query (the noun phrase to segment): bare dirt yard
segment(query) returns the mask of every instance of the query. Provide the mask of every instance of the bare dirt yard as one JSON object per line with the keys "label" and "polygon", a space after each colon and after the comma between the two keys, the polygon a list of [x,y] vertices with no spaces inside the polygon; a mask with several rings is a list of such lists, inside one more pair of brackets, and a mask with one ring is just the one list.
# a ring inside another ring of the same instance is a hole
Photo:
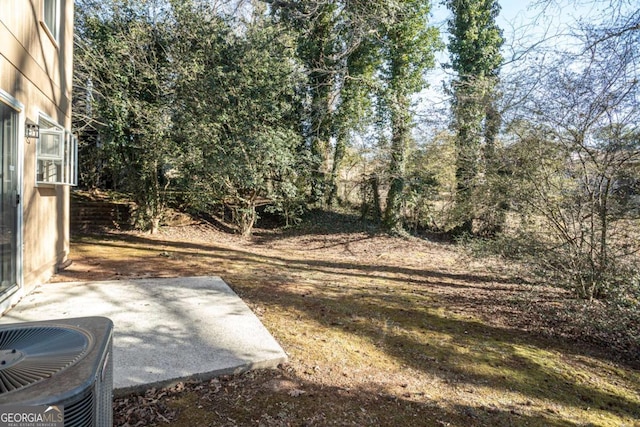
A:
{"label": "bare dirt yard", "polygon": [[116,425],[237,426],[640,426],[640,352],[621,336],[590,330],[577,320],[588,312],[564,290],[530,284],[514,269],[496,260],[477,260],[455,245],[415,238],[390,237],[377,233],[354,217],[325,213],[313,215],[308,226],[286,230],[257,230],[252,239],[243,239],[202,222],[163,228],[158,236],[124,231],[75,237],[72,243],[72,265],[54,277],[54,281],[84,281],[139,277],[219,275],[243,298],[288,353],[289,363],[275,370],[255,371],[198,383],[185,383],[113,400]]}

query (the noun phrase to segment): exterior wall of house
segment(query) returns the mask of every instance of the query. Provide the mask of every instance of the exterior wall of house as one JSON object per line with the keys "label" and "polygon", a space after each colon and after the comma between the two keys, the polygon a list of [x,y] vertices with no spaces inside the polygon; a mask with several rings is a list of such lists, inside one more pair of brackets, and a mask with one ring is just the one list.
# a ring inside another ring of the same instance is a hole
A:
{"label": "exterior wall of house", "polygon": [[[73,0],[60,0],[59,27],[58,42],[54,39],[44,22],[44,0],[0,0],[0,89],[9,94],[25,107],[21,120],[36,124],[42,114],[66,129],[71,130],[71,109],[73,30]],[[19,139],[24,155],[21,197],[22,205],[22,255],[23,289],[28,292],[33,286],[49,279],[57,267],[66,262],[69,251],[69,187],[65,185],[36,184],[36,139],[25,138],[23,131]]]}

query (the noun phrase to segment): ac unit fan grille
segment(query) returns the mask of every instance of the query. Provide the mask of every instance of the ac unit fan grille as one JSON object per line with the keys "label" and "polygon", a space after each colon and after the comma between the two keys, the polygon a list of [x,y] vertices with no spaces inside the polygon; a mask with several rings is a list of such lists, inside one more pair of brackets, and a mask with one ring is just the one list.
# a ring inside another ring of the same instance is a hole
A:
{"label": "ac unit fan grille", "polygon": [[64,370],[82,358],[89,348],[89,339],[84,333],[71,328],[39,326],[32,327],[19,327],[12,329],[0,331],[0,394],[12,392],[34,384],[52,376]]}

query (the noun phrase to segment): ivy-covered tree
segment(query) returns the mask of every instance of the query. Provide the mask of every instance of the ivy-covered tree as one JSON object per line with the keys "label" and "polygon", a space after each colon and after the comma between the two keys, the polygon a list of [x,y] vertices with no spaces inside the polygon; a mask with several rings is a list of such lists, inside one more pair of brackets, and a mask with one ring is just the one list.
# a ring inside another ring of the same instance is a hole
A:
{"label": "ivy-covered tree", "polygon": [[371,114],[375,89],[374,81],[380,62],[380,31],[390,6],[387,0],[377,0],[368,2],[336,0],[311,0],[289,1],[267,0],[275,16],[297,34],[297,53],[304,66],[307,79],[303,94],[301,131],[310,154],[311,183],[310,198],[312,202],[325,202],[330,206],[335,202],[339,168],[349,143],[352,132],[360,130]]}
{"label": "ivy-covered tree", "polygon": [[340,35],[338,29],[340,17],[340,1],[336,0],[327,1],[303,0],[294,2],[271,1],[272,13],[285,25],[297,35],[295,42],[298,57],[302,62],[307,78],[307,83],[302,91],[302,103],[301,108],[304,112],[300,126],[300,132],[305,141],[305,149],[309,151],[310,185],[310,202],[321,202],[325,195],[327,185],[329,156],[332,139],[334,135],[334,118],[337,95],[339,90],[338,81],[342,65],[340,55]]}
{"label": "ivy-covered tree", "polygon": [[379,2],[347,2],[346,9],[350,23],[345,30],[344,38],[351,42],[340,77],[340,88],[339,97],[334,117],[334,135],[335,143],[331,171],[327,186],[327,203],[330,208],[337,200],[338,178],[346,153],[352,145],[352,137],[365,131],[374,122],[374,96],[379,86],[377,73],[383,61],[378,41],[379,37],[380,21],[385,15],[376,13]]}
{"label": "ivy-covered tree", "polygon": [[[448,49],[451,57],[451,68],[457,74],[451,85],[453,92],[453,121],[456,134],[457,152],[456,174],[457,182],[456,209],[459,225],[456,231],[472,233],[473,229],[473,221],[483,216],[482,209],[478,202],[477,194],[480,172],[491,175],[495,170],[495,140],[500,127],[500,116],[496,103],[496,87],[503,58],[500,52],[503,41],[502,32],[495,21],[501,8],[496,0],[447,0],[446,5],[453,14],[448,23],[449,37]],[[488,224],[482,228],[494,229],[496,224]],[[483,194],[479,199],[486,199],[488,194]]]}
{"label": "ivy-covered tree", "polygon": [[403,215],[402,206],[407,160],[413,122],[410,97],[426,87],[425,72],[434,66],[434,52],[438,44],[438,32],[436,28],[427,26],[430,10],[430,2],[426,0],[403,0],[391,2],[387,21],[384,27],[382,49],[384,61],[381,73],[384,87],[383,104],[389,123],[391,144],[388,171],[390,181],[383,221],[386,229],[392,233],[401,233],[403,228]]}

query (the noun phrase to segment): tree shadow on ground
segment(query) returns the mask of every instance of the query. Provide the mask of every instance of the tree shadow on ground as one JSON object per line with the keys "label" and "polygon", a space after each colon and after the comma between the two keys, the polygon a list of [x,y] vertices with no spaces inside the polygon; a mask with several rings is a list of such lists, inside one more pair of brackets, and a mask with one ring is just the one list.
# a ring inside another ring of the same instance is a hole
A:
{"label": "tree shadow on ground", "polygon": [[391,426],[406,425],[408,419],[412,426],[481,426],[504,427],[518,425],[553,427],[570,427],[578,424],[563,420],[555,413],[537,414],[528,413],[525,407],[502,409],[493,406],[447,405],[427,398],[422,401],[412,400],[409,395],[400,397],[388,393],[377,384],[367,384],[354,388],[348,388],[320,385],[285,368],[275,371],[265,371],[248,373],[240,376],[223,378],[220,382],[214,382],[215,390],[199,391],[193,389],[202,385],[189,385],[173,405],[181,407],[187,406],[193,409],[185,411],[172,422],[173,426],[214,425],[245,425],[282,426],[369,425]]}
{"label": "tree shadow on ground", "polygon": [[[417,307],[404,296],[381,291],[376,295],[368,291],[350,296],[346,302],[343,296],[329,297],[316,294],[303,297],[283,289],[252,293],[252,298],[260,298],[265,306],[290,304],[305,312],[311,319],[327,328],[338,329],[376,343],[378,348],[414,369],[425,372],[452,384],[470,384],[550,401],[584,410],[588,408],[622,414],[632,419],[640,418],[640,401],[599,389],[571,376],[575,368],[562,364],[568,360],[565,355],[585,356],[573,347],[511,329],[493,327],[476,321],[459,319],[442,314],[434,314],[428,309]],[[391,326],[386,328],[381,322]]]}
{"label": "tree shadow on ground", "polygon": [[[381,278],[403,282],[423,283],[423,279],[444,279],[465,282],[465,286],[457,283],[455,287],[466,286],[474,289],[478,283],[493,283],[514,284],[509,278],[498,277],[494,275],[462,274],[440,271],[419,269],[407,267],[383,265],[372,263],[339,262],[308,259],[300,259],[254,253],[249,251],[228,248],[211,244],[182,242],[151,239],[134,235],[118,237],[110,241],[101,241],[101,245],[106,246],[110,245],[124,247],[121,242],[127,242],[144,245],[148,247],[163,246],[171,249],[174,253],[189,256],[193,255],[192,250],[197,251],[198,256],[207,257],[212,253],[217,257],[238,261],[250,261],[267,265],[272,265],[276,263],[290,269],[297,269],[307,271],[311,269],[320,272],[333,274],[337,272],[349,276],[367,278]],[[446,282],[440,282],[433,285],[444,286],[452,286]],[[392,277],[397,275],[404,276],[396,278]]]}
{"label": "tree shadow on ground", "polygon": [[[295,282],[299,273],[318,273],[348,278],[363,279],[374,285],[377,280],[386,285],[390,284],[409,285],[414,286],[413,293],[430,293],[435,288],[458,290],[481,290],[489,297],[488,304],[510,304],[501,300],[501,292],[513,293],[519,291],[518,285],[511,283],[508,278],[444,271],[426,270],[404,267],[352,262],[337,262],[318,260],[309,260],[256,253],[247,250],[233,249],[213,244],[180,242],[152,238],[136,235],[113,235],[110,240],[99,239],[99,245],[122,249],[144,247],[152,257],[171,252],[169,257],[161,259],[164,272],[174,270],[176,275],[184,274],[186,270],[194,271],[198,270],[205,274],[212,274],[231,279],[238,278],[250,283],[259,277],[261,282],[269,282],[270,277],[274,277],[276,282],[285,279],[290,282]],[[584,354],[618,363],[622,363],[633,369],[640,369],[640,361],[637,354],[614,354],[606,349],[583,345],[579,337],[556,337],[562,339],[561,350],[571,352],[577,349]],[[473,298],[459,292],[451,295],[439,295],[437,300],[459,304],[472,305]],[[106,274],[110,271],[118,271],[119,262],[102,259],[100,263]],[[228,267],[233,263],[248,266],[231,274]],[[198,265],[189,262],[194,259],[205,262],[205,271]],[[155,266],[138,270],[147,272],[147,276],[157,269]],[[515,312],[522,308],[513,306]],[[561,341],[554,339],[557,346]],[[411,305],[409,299],[406,304]]]}
{"label": "tree shadow on ground", "polygon": [[[264,278],[271,274],[278,280],[285,275],[291,280],[295,280],[297,272],[305,274],[309,272],[340,276],[346,278],[364,279],[374,284],[377,280],[387,285],[391,283],[415,285],[414,293],[429,293],[436,288],[456,290],[481,290],[488,300],[483,302],[500,306],[507,311],[511,308],[517,312],[523,309],[513,304],[513,295],[530,288],[523,288],[504,277],[496,277],[490,274],[476,274],[460,273],[367,263],[330,261],[292,258],[270,255],[205,243],[179,242],[145,237],[137,235],[113,235],[108,241],[101,237],[98,244],[102,246],[124,249],[146,248],[150,256],[168,256],[162,259],[162,270],[166,272],[173,270],[177,275],[203,268],[189,261],[194,259],[206,262],[204,273],[230,277],[228,267],[231,262],[251,267],[233,274],[242,276],[249,281],[253,278]],[[592,351],[599,358],[606,358],[617,363],[624,363],[633,369],[640,369],[640,360],[635,352],[627,354],[613,354],[605,349],[599,350],[591,345],[581,351]],[[473,305],[475,295],[470,297],[458,292],[450,295],[439,295],[438,299],[460,305]],[[117,271],[119,263],[102,258],[99,262],[108,276],[108,270]],[[563,337],[567,348],[573,348],[583,342],[578,337]],[[158,268],[152,265],[150,269],[143,267],[138,271],[146,271],[148,276]],[[506,301],[501,299],[506,295],[510,299]],[[535,311],[535,306],[527,308]]]}
{"label": "tree shadow on ground", "polygon": [[266,244],[274,241],[302,235],[307,236],[323,236],[337,234],[366,233],[372,235],[381,233],[381,229],[379,225],[366,219],[363,219],[355,214],[327,211],[317,209],[306,212],[299,225],[289,227],[282,229],[277,233],[270,232],[257,226],[253,234],[255,242],[259,244]]}
{"label": "tree shadow on ground", "polygon": [[[302,312],[306,321],[318,324],[327,330],[344,332],[376,344],[377,348],[405,365],[451,384],[485,387],[506,393],[514,393],[537,400],[554,402],[581,411],[588,408],[636,419],[640,417],[640,408],[637,400],[613,391],[612,387],[597,387],[585,379],[580,367],[570,366],[576,356],[618,361],[615,357],[558,340],[544,338],[512,328],[491,326],[474,320],[462,319],[438,309],[438,304],[425,304],[425,299],[418,299],[416,292],[437,299],[430,291],[433,287],[474,287],[479,282],[493,282],[490,276],[484,277],[435,271],[422,271],[410,268],[268,256],[243,250],[223,248],[215,245],[171,242],[136,236],[124,240],[103,241],[98,244],[120,249],[139,245],[151,248],[160,245],[175,254],[175,258],[164,260],[166,269],[196,259],[207,265],[206,273],[220,275],[242,296],[254,305],[277,306]],[[295,288],[301,272],[327,275],[320,278],[304,294]],[[556,425],[572,425],[559,420]],[[578,378],[571,377],[573,372],[580,374]],[[547,417],[540,413],[534,417]]]}

